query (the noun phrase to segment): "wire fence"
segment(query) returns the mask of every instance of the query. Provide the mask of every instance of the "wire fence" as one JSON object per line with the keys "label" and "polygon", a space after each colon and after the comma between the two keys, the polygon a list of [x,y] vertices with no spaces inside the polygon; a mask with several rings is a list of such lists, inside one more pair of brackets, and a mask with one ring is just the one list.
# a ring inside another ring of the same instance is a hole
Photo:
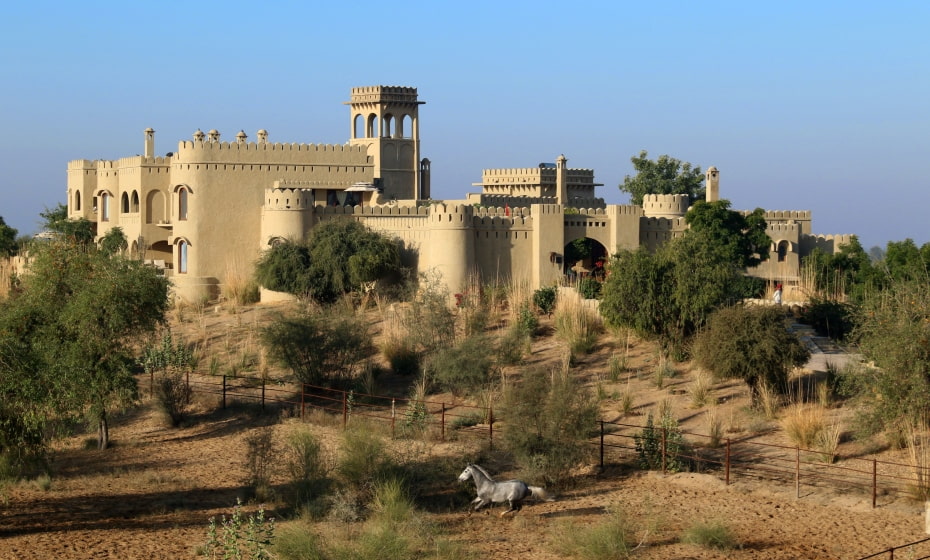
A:
{"label": "wire fence", "polygon": [[[901,497],[927,499],[930,466],[901,463],[861,457],[844,457],[840,460],[821,451],[754,441],[752,435],[738,438],[720,438],[658,426],[600,421],[591,429],[596,435],[590,442],[597,448],[601,470],[610,464],[640,463],[645,453],[650,454],[651,467],[661,471],[684,470],[716,474],[728,485],[738,478],[749,478],[794,486],[796,497],[801,498],[803,488],[860,492],[870,500],[873,508]],[[215,396],[223,409],[237,402],[258,403],[263,410],[267,405],[290,408],[303,419],[312,413],[323,413],[346,427],[353,418],[364,418],[388,426],[393,437],[421,434],[428,429],[442,440],[463,436],[481,439],[493,448],[497,419],[492,408],[449,402],[383,396],[310,385],[288,385],[277,381],[243,376],[211,376],[188,374],[186,381],[191,393]]]}
{"label": "wire fence", "polygon": [[[900,463],[860,457],[835,457],[820,451],[753,441],[753,436],[722,438],[664,427],[604,421],[598,421],[591,444],[597,447],[601,470],[612,464],[638,464],[649,453],[653,468],[664,472],[687,470],[717,475],[728,485],[738,478],[761,480],[784,485],[794,485],[796,498],[802,498],[802,488],[857,491],[870,498],[873,509],[879,506],[879,496],[887,503],[899,497],[927,499],[930,466]],[[449,402],[383,396],[310,385],[289,385],[279,381],[241,376],[211,376],[188,373],[186,379],[190,394],[213,395],[224,409],[239,403],[258,403],[263,411],[268,405],[290,408],[303,419],[314,413],[337,419],[345,429],[354,418],[364,418],[389,426],[392,437],[419,435],[429,430],[444,442],[447,438],[470,437],[485,441],[493,449],[496,419],[492,408]],[[883,558],[894,559],[896,551],[906,550],[909,558],[930,559],[930,542],[929,538],[884,550],[860,559]]]}

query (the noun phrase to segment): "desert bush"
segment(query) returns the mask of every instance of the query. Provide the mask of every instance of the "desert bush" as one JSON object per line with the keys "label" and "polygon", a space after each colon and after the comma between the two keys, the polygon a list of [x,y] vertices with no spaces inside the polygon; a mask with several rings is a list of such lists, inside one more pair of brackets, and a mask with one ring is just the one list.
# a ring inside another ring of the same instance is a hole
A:
{"label": "desert bush", "polygon": [[719,550],[731,550],[739,546],[737,541],[732,531],[727,525],[720,521],[711,521],[707,522],[699,521],[694,523],[685,530],[681,537],[681,542]]}
{"label": "desert bush", "polygon": [[920,424],[930,408],[930,314],[930,291],[925,277],[917,281],[895,281],[885,290],[868,296],[862,305],[856,335],[862,355],[876,364],[875,368],[849,368],[843,372],[842,386],[846,394],[858,397],[861,407],[860,425],[872,433],[891,428],[905,420]]}
{"label": "desert bush", "polygon": [[193,370],[198,362],[191,347],[182,341],[174,342],[171,331],[167,330],[162,335],[160,342],[146,346],[139,361],[146,373],[153,376],[156,402],[169,420],[172,426],[179,426],[185,417],[191,397],[191,392],[184,375]]}
{"label": "desert bush", "polygon": [[571,354],[588,354],[594,350],[598,336],[603,330],[603,324],[599,316],[585,305],[583,301],[573,297],[559,299],[555,312],[555,328],[557,336],[567,343]]}
{"label": "desert bush", "polygon": [[788,438],[799,447],[806,449],[813,449],[821,435],[827,426],[823,407],[801,403],[792,405],[785,409],[781,424]]}
{"label": "desert bush", "polygon": [[209,558],[233,558],[245,560],[268,560],[272,558],[269,551],[275,537],[275,523],[273,518],[266,518],[264,509],[261,505],[255,514],[243,515],[241,504],[238,500],[232,515],[228,520],[223,515],[218,525],[215,517],[210,518],[207,533],[207,541],[201,549],[200,557]]}
{"label": "desert bush", "polygon": [[381,345],[381,352],[388,361],[395,374],[402,375],[413,375],[419,371],[420,363],[420,357],[410,337],[390,336]]}
{"label": "desert bush", "polygon": [[422,357],[428,355],[439,349],[452,346],[455,340],[456,315],[450,307],[450,293],[437,275],[427,273],[421,275],[418,289],[414,297],[399,318],[403,326],[412,338],[413,344]]}
{"label": "desert bush", "polygon": [[398,467],[388,453],[382,437],[363,422],[355,422],[344,432],[340,455],[337,462],[335,471],[339,477],[339,481],[359,498],[363,503],[367,503],[376,482],[398,472]]}
{"label": "desert bush", "polygon": [[334,466],[318,438],[308,428],[300,428],[287,435],[283,459],[284,464],[291,478],[291,483],[294,489],[294,498],[297,505],[302,506],[313,506],[316,514],[321,513],[321,498],[326,495],[329,485],[329,475]]}
{"label": "desert bush", "polygon": [[505,395],[504,414],[504,440],[508,448],[518,459],[531,478],[544,480],[548,484],[563,484],[569,480],[571,469],[589,460],[593,449],[586,441],[595,427],[598,410],[597,402],[575,377],[564,371],[549,372],[539,369],[529,369],[524,373],[521,381],[509,387]]}
{"label": "desert bush", "polygon": [[348,386],[363,366],[363,359],[373,352],[367,324],[360,316],[333,308],[322,310],[312,310],[292,316],[281,316],[261,331],[261,340],[269,357],[278,361],[290,369],[301,383],[313,385],[329,384],[340,386]]}
{"label": "desert bush", "polygon": [[606,520],[593,525],[580,527],[570,523],[565,524],[562,530],[557,533],[561,536],[557,542],[557,549],[561,554],[571,557],[579,557],[592,560],[611,560],[627,558],[631,557],[638,545],[635,538],[636,529],[634,524],[628,515],[618,508],[614,506],[608,509]]}
{"label": "desert bush", "polygon": [[497,363],[502,366],[513,365],[519,364],[523,359],[531,350],[532,342],[530,332],[522,326],[518,324],[512,326],[506,330],[500,338],[497,346],[496,359]]}
{"label": "desert bush", "polygon": [[716,377],[726,379],[736,378],[743,379],[749,388],[753,405],[759,405],[759,387],[764,383],[780,392],[786,392],[789,372],[795,367],[803,366],[810,357],[810,352],[793,333],[786,328],[784,312],[774,307],[751,307],[739,305],[718,310],[709,317],[707,328],[696,335],[692,349],[692,355],[696,363],[712,372]]}
{"label": "desert bush", "polygon": [[438,349],[427,361],[424,367],[429,380],[443,391],[449,391],[458,396],[475,393],[486,387],[491,380],[491,376],[494,366],[493,354],[494,347],[487,336],[473,336],[467,338],[455,346]]}
{"label": "desert bush", "polygon": [[322,538],[314,532],[314,528],[310,523],[306,523],[301,520],[294,523],[282,526],[275,538],[272,550],[277,558],[284,560],[327,560],[331,558]]}
{"label": "desert bush", "polygon": [[176,370],[161,372],[155,379],[154,390],[154,396],[159,408],[168,420],[172,426],[176,427],[182,424],[187,414],[192,392],[183,372]]}
{"label": "desert bush", "polygon": [[921,501],[930,500],[930,436],[928,436],[928,425],[925,419],[919,423],[911,420],[904,420],[902,430],[904,435],[908,461],[915,475],[912,492],[915,498]]}
{"label": "desert bush", "polygon": [[515,324],[514,323],[515,329],[531,337],[536,334],[536,333],[539,328],[539,319],[537,315],[530,306],[529,302],[524,301],[520,304]]}
{"label": "desert bush", "polygon": [[251,487],[257,499],[264,500],[270,498],[272,476],[276,463],[277,448],[273,438],[273,432],[269,429],[257,429],[245,438],[247,448],[245,456],[247,477],[244,482],[246,486]]}
{"label": "desert bush", "polygon": [[704,370],[699,370],[694,377],[694,379],[687,389],[688,394],[690,398],[692,407],[697,408],[702,408],[712,401],[711,393],[713,388],[713,379],[711,375]]}
{"label": "desert bush", "polygon": [[672,416],[671,409],[667,408],[659,413],[659,425],[655,424],[652,412],[648,414],[645,426],[639,434],[634,436],[634,442],[640,467],[647,470],[661,470],[664,464],[665,471],[673,473],[686,470],[687,460],[681,456],[687,454],[687,450],[678,421]]}
{"label": "desert bush", "polygon": [[549,315],[554,311],[557,299],[557,288],[552,286],[536,289],[533,294],[533,303],[540,312]]}
{"label": "desert bush", "polygon": [[712,407],[705,413],[705,424],[708,437],[709,435],[708,447],[715,448],[720,446],[723,436],[723,422],[716,407]]}
{"label": "desert bush", "polygon": [[617,382],[622,374],[628,370],[627,362],[628,364],[627,354],[618,354],[616,353],[611,356],[609,363],[609,379],[613,382]]}

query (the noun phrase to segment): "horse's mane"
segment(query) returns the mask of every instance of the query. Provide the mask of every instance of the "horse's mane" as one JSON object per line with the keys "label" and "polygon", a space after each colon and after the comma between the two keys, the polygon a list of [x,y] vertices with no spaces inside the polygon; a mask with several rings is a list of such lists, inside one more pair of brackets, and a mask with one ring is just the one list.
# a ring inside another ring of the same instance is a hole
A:
{"label": "horse's mane", "polygon": [[471,464],[472,466],[480,472],[491,481],[493,482],[494,478],[482,467],[476,464]]}

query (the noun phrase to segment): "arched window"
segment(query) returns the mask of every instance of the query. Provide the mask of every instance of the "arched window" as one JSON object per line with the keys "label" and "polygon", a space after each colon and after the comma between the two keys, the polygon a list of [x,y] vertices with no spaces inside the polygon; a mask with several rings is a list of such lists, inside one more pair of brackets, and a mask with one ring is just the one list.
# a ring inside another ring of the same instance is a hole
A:
{"label": "arched window", "polygon": [[188,250],[189,244],[183,239],[178,242],[177,246],[178,250],[178,272],[183,274],[188,272]]}
{"label": "arched window", "polygon": [[353,120],[352,127],[352,139],[363,137],[364,131],[362,128],[364,124],[364,115],[356,115]]}
{"label": "arched window", "polygon": [[74,202],[74,210],[76,211],[80,211],[81,209],[81,195],[80,191],[75,191]]}
{"label": "arched window", "polygon": [[393,136],[393,124],[394,118],[392,114],[389,113],[384,115],[383,119],[382,128],[382,132],[381,136],[389,138]]}
{"label": "arched window", "polygon": [[101,195],[101,221],[109,221],[110,217],[109,207],[110,203],[110,194],[104,191]]}
{"label": "arched window", "polygon": [[366,138],[374,138],[378,136],[378,120],[376,114],[372,113],[373,114],[369,114],[366,127]]}
{"label": "arched window", "polygon": [[129,198],[127,193],[123,192],[121,196],[121,213],[125,214],[129,212]]}
{"label": "arched window", "polygon": [[778,243],[777,248],[778,262],[784,262],[789,248],[789,242],[784,240],[783,240]]}
{"label": "arched window", "polygon": [[188,210],[188,190],[182,187],[178,191],[178,214],[179,220],[187,220]]}
{"label": "arched window", "polygon": [[133,191],[131,201],[130,211],[134,213],[139,213],[139,195],[137,191]]}

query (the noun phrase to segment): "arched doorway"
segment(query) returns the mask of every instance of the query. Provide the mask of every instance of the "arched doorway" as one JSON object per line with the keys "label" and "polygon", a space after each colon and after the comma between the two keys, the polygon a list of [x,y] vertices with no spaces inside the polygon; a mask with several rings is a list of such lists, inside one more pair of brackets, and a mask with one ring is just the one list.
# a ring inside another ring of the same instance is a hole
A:
{"label": "arched doorway", "polygon": [[575,239],[566,244],[564,250],[564,256],[563,273],[571,278],[581,278],[590,276],[602,279],[609,254],[605,246],[596,240],[587,237]]}

